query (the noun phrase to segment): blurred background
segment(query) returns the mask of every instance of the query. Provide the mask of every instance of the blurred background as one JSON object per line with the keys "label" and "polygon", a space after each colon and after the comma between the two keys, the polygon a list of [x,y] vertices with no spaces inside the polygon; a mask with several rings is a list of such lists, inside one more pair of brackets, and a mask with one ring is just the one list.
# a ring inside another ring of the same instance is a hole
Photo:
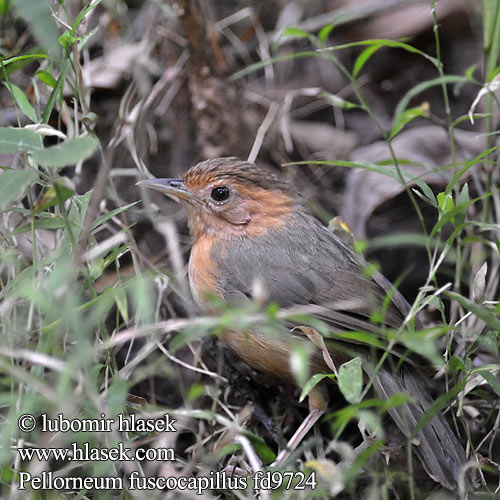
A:
{"label": "blurred background", "polygon": [[[176,410],[185,431],[171,438],[181,465],[142,464],[147,474],[202,474],[245,459],[230,447],[242,427],[261,437],[274,452],[306,414],[294,391],[258,377],[207,334],[235,319],[230,310],[220,324],[196,323],[185,275],[190,242],[183,208],[161,194],[139,190],[135,182],[151,177],[178,177],[198,161],[217,156],[237,156],[283,172],[293,182],[311,211],[377,266],[411,302],[418,299],[426,328],[448,322],[449,332],[427,339],[414,349],[434,360],[437,352],[444,352],[449,371],[441,367],[433,381],[437,394],[469,376],[456,413],[466,430],[460,437],[483,456],[494,471],[499,451],[498,308],[498,222],[500,217],[496,147],[498,102],[493,93],[497,88],[500,2],[463,0],[178,0],[97,0],[0,0],[0,127],[17,127],[43,138],[38,146],[8,146],[4,129],[0,133],[0,164],[3,170],[36,170],[39,177],[12,185],[3,177],[0,311],[4,336],[0,369],[4,371],[4,446],[10,447],[20,439],[15,416],[22,411],[91,415]],[[8,452],[2,459],[3,492],[22,499],[12,488],[12,479],[23,466]],[[356,491],[326,469],[323,495],[356,495]],[[123,474],[118,464],[90,464],[84,474]],[[354,446],[360,442],[355,417],[346,426],[342,439]],[[198,409],[225,415],[238,428],[198,416]],[[133,435],[132,441],[157,447],[166,437]],[[328,421],[316,435],[324,450],[333,432]],[[67,464],[29,465],[30,470],[50,469],[67,472]],[[63,446],[69,436],[51,436],[53,445]],[[384,481],[373,498],[392,490]],[[464,300],[440,293],[445,285]],[[32,443],[48,442],[48,438],[34,433]],[[331,410],[347,405],[340,397]],[[91,437],[102,445],[103,436]]]}

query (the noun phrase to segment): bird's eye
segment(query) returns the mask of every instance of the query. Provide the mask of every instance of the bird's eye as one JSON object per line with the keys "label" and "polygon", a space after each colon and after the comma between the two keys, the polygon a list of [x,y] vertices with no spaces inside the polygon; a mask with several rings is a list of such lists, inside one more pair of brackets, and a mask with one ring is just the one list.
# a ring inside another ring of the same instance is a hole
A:
{"label": "bird's eye", "polygon": [[218,202],[222,202],[228,199],[230,194],[230,193],[229,189],[225,186],[221,186],[214,188],[211,192],[211,197],[214,201]]}

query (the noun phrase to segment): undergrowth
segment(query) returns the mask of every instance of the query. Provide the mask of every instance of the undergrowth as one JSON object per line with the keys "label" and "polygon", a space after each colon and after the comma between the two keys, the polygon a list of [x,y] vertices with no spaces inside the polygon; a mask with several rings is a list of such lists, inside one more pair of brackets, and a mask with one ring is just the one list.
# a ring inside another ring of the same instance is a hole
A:
{"label": "undergrowth", "polygon": [[[107,492],[85,487],[67,492],[26,482],[26,490],[18,490],[21,480],[47,473],[72,478],[207,477],[233,463],[247,475],[272,463],[276,447],[260,425],[250,424],[249,408],[227,398],[228,375],[204,364],[198,340],[225,329],[260,323],[271,330],[294,312],[256,305],[248,310],[228,309],[218,317],[197,317],[189,299],[182,258],[186,241],[176,233],[176,226],[139,201],[128,202],[116,178],[123,174],[131,184],[148,175],[132,140],[134,113],[121,117],[111,141],[105,143],[96,131],[101,117],[93,112],[93,98],[83,64],[89,60],[88,44],[100,29],[87,30],[87,18],[99,7],[100,15],[119,16],[121,2],[86,2],[76,16],[64,1],[3,0],[0,9],[6,37],[21,34],[20,24],[27,26],[28,40],[8,45],[1,37],[0,78],[16,112],[11,124],[0,128],[0,240],[0,398],[1,402],[0,461],[1,494],[3,498],[140,498],[145,492],[110,482]],[[341,46],[329,45],[333,24],[313,33],[291,26],[283,30],[268,58],[246,66],[231,77],[237,83],[283,61],[319,58],[336,67],[353,90],[350,100],[317,88],[315,98],[343,111],[359,110],[376,123],[388,147],[384,161],[371,162],[304,159],[293,164],[320,165],[377,172],[397,180],[406,192],[421,223],[424,236],[415,243],[408,234],[354,243],[357,251],[414,243],[425,246],[430,268],[413,303],[406,326],[422,311],[431,310],[441,320],[416,333],[396,332],[398,342],[437,365],[446,390],[427,416],[446,410],[472,458],[480,451],[489,480],[486,499],[498,495],[498,443],[500,383],[498,295],[500,201],[497,183],[498,52],[500,47],[500,0],[483,0],[484,59],[462,75],[449,75],[441,55],[435,0],[431,0],[436,52],[430,55],[415,48],[409,40],[365,40]],[[261,491],[261,498],[327,498],[336,495],[356,496],[355,486],[363,466],[383,443],[377,439],[345,469],[338,468],[326,450],[348,458],[352,450],[345,432],[355,424],[378,430],[388,402],[359,399],[363,391],[361,370],[351,366],[339,373],[341,389],[349,405],[329,416],[335,441],[312,437],[284,469],[314,477],[303,490]],[[381,123],[358,82],[368,62],[386,50],[399,50],[420,56],[434,67],[435,77],[412,88],[397,105],[390,128]],[[444,189],[436,193],[421,174],[415,174],[410,160],[396,156],[392,142],[417,119],[436,121],[447,130],[452,161],[435,169],[446,180]],[[19,448],[71,448],[72,443],[97,450],[118,448],[175,450],[175,460],[123,460],[101,455],[83,461],[22,459]],[[176,432],[157,432],[162,429],[119,430],[116,424],[89,432],[75,427],[66,432],[42,430],[44,419],[58,419],[95,424],[133,415],[156,423],[169,414]],[[135,221],[149,219],[164,238],[171,258],[171,269],[165,269],[143,254],[132,231]],[[456,158],[456,130],[472,119],[478,127],[478,140],[485,140],[482,153],[459,162]],[[474,85],[484,110],[456,117],[449,105],[449,92],[457,85]],[[123,141],[137,163],[125,175],[114,162],[113,149]],[[445,114],[438,117],[420,95],[431,87],[441,87]],[[303,381],[303,397],[320,379],[304,373],[305,353],[297,352],[297,378]],[[373,476],[366,487],[375,489],[372,498],[390,498],[391,479]],[[247,489],[205,490],[205,495],[252,498],[256,495],[249,482]],[[192,490],[152,490],[146,492],[153,498],[192,496]],[[153,388],[164,383],[178,391],[177,397],[156,398]],[[421,201],[433,209],[437,221],[431,229],[425,227]],[[358,51],[353,67],[346,67],[337,55],[344,50]],[[296,40],[306,50],[280,53],[280,45]],[[91,179],[92,188],[78,192],[76,186],[83,176]],[[445,284],[438,283],[437,276],[445,265],[452,269]],[[407,495],[418,498],[418,488],[409,477]],[[14,83],[21,72],[30,83],[24,89]],[[481,425],[480,438],[471,436],[470,425]],[[171,8],[163,4],[163,16],[175,16]],[[27,422],[35,428],[25,433],[19,427]],[[323,327],[304,315],[320,332]],[[92,175],[85,174],[92,162]]]}

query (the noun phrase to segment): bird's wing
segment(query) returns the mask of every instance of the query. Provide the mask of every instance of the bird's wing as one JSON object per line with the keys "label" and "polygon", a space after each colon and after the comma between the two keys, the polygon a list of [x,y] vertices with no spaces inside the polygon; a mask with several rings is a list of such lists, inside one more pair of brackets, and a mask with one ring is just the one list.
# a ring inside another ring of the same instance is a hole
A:
{"label": "bird's wing", "polygon": [[361,330],[376,333],[381,329],[370,320],[374,312],[382,313],[383,321],[388,327],[399,328],[409,308],[405,300],[380,273],[376,272],[368,277],[359,258],[334,234],[329,231],[311,216],[295,216],[293,223],[283,228],[273,229],[261,236],[253,238],[245,238],[215,250],[218,273],[217,281],[226,301],[234,302],[234,297],[251,297],[254,283],[258,280],[262,281],[269,301],[277,303],[282,307],[311,304],[321,306],[316,315],[334,331]]}

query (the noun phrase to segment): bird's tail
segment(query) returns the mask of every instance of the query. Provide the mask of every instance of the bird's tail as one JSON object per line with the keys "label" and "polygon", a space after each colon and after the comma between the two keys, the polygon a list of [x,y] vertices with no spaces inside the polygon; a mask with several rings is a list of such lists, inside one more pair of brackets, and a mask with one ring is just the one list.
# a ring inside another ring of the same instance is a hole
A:
{"label": "bird's tail", "polygon": [[416,454],[429,476],[445,487],[452,490],[458,489],[459,477],[463,477],[463,486],[467,492],[476,487],[475,469],[464,468],[468,461],[464,450],[443,415],[439,413],[433,417],[418,433],[413,432],[419,421],[430,408],[433,402],[429,396],[420,374],[411,366],[402,366],[398,377],[394,377],[386,368],[381,368],[374,377],[374,368],[367,362],[364,367],[366,373],[373,381],[374,387],[380,398],[387,399],[398,393],[408,394],[411,400],[388,411],[399,428],[412,444]]}

